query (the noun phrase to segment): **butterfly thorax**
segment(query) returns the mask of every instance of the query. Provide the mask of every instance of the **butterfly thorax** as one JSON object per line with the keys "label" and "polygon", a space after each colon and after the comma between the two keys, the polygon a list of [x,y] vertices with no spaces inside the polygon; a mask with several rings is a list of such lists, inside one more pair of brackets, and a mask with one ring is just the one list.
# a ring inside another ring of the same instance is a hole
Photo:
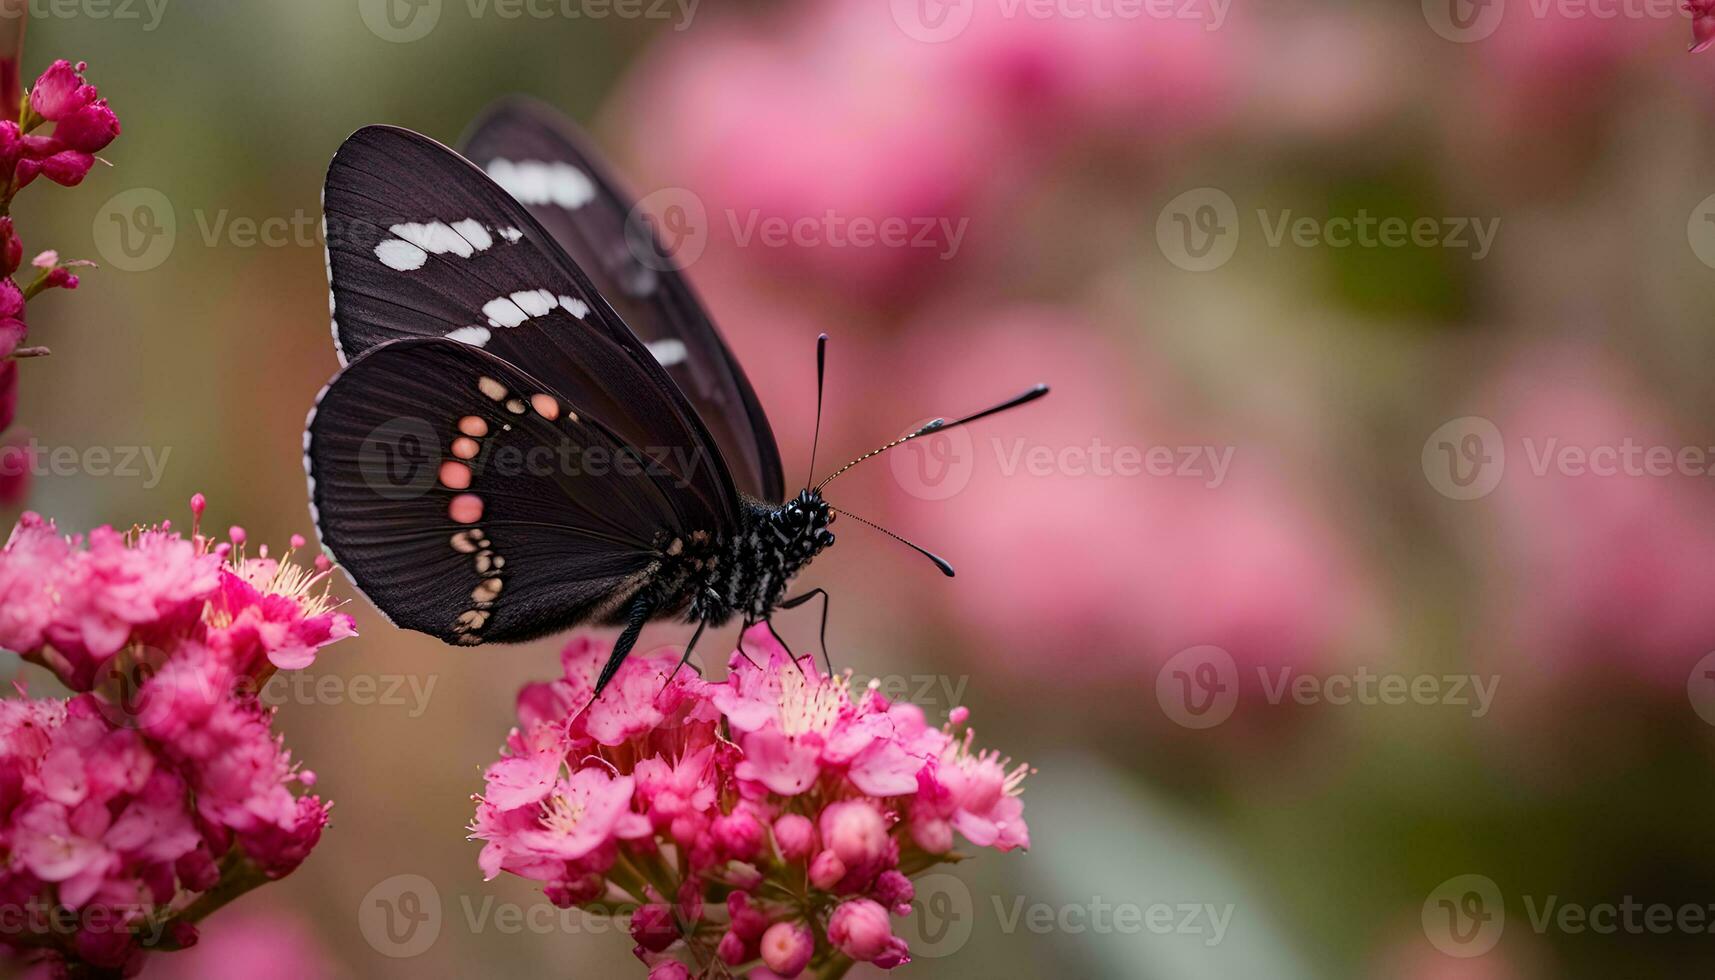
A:
{"label": "butterfly thorax", "polygon": [[702,532],[671,539],[664,547],[660,581],[672,582],[685,607],[687,621],[721,625],[737,615],[751,621],[763,619],[779,605],[793,576],[836,539],[827,526],[832,523],[832,510],[815,490],[806,490],[784,504],[773,505],[746,498],[736,533],[718,538]]}

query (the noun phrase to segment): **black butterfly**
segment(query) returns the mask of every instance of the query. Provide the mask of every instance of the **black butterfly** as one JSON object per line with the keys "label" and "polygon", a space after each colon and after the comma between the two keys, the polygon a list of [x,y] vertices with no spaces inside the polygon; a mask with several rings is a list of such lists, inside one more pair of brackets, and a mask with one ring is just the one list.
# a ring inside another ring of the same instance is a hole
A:
{"label": "black butterfly", "polygon": [[[585,623],[625,627],[596,685],[599,696],[649,620],[676,617],[697,625],[686,658],[705,627],[741,616],[746,627],[820,594],[821,589],[786,599],[789,580],[832,541],[834,513],[817,484],[787,500],[776,442],[750,384],[680,272],[580,134],[554,111],[529,103],[506,101],[488,111],[465,141],[467,159],[425,136],[394,127],[365,127],[345,142],[331,163],[323,196],[334,336],[344,369],[322,392],[306,424],[305,455],[312,509],[323,544],[392,622],[460,645],[523,641]],[[1002,405],[950,422],[940,419],[838,470],[916,437],[975,420],[1046,394],[1040,385]],[[825,361],[825,335],[818,345],[818,384]],[[952,568],[920,547],[948,576]]]}

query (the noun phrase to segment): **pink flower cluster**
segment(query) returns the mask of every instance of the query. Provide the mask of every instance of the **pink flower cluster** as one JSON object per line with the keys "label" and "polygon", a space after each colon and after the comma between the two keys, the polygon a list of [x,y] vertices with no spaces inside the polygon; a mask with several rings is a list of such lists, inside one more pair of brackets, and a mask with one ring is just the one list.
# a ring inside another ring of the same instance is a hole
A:
{"label": "pink flower cluster", "polygon": [[[66,187],[79,184],[95,164],[95,155],[120,135],[120,122],[108,103],[84,77],[85,64],[58,60],[34,82],[27,99],[10,108],[19,118],[0,120],[0,215],[0,254],[0,433],[5,433],[14,420],[17,396],[18,357],[46,354],[46,348],[24,346],[27,333],[24,311],[27,300],[50,288],[76,289],[80,280],[73,269],[91,264],[83,261],[62,262],[56,251],[43,251],[32,261],[33,279],[21,289],[11,278],[23,263],[23,243],[8,212],[15,194],[41,176]],[[29,470],[22,445],[15,440],[0,442],[0,506],[21,500],[28,489]],[[10,59],[0,60],[0,90],[16,89],[17,50]],[[40,132],[51,123],[51,132]]]}
{"label": "pink flower cluster", "polygon": [[[165,524],[124,534],[102,527],[84,539],[61,537],[51,521],[26,513],[0,555],[0,645],[51,671],[74,692],[70,699],[0,699],[0,849],[10,857],[0,872],[0,944],[43,952],[56,962],[132,975],[149,949],[180,949],[196,941],[195,921],[244,891],[292,872],[319,841],[329,805],[292,787],[314,785],[314,773],[299,769],[271,727],[272,713],[255,695],[275,667],[304,667],[320,647],[354,633],[351,617],[330,608],[325,558],[307,569],[285,558],[245,557],[242,528],[220,545],[196,532],[187,539]],[[204,506],[200,494],[191,504],[199,519]]]}
{"label": "pink flower cluster", "polygon": [[636,953],[657,980],[763,968],[780,977],[839,975],[857,961],[888,969],[909,961],[907,943],[893,932],[891,916],[908,914],[914,895],[911,877],[953,856],[956,833],[974,845],[1005,851],[1029,846],[1019,793],[1027,768],[973,747],[963,707],[936,729],[915,705],[890,702],[873,688],[852,691],[849,674],[829,677],[807,657],[795,661],[761,626],[746,634],[723,682],[708,682],[677,666],[675,654],[632,655],[601,699],[592,702],[593,682],[608,650],[586,639],[573,640],[562,653],[563,678],[525,687],[503,758],[488,769],[471,831],[484,845],[478,862],[488,879],[504,871],[540,881],[553,903],[614,912],[634,907],[630,925]]}
{"label": "pink flower cluster", "polygon": [[[79,184],[95,164],[95,154],[110,144],[120,134],[120,122],[106,100],[100,98],[96,86],[87,83],[82,73],[88,69],[85,63],[74,65],[63,59],[54,62],[33,84],[21,121],[0,121],[0,162],[11,174],[11,188],[15,192],[42,176],[67,187]],[[52,132],[40,136],[34,131],[51,122]]]}

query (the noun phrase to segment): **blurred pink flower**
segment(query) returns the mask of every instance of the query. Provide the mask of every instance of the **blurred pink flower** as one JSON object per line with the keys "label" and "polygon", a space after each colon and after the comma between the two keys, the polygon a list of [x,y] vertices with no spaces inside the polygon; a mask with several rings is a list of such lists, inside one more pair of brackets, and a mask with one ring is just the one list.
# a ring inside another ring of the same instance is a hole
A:
{"label": "blurred pink flower", "polygon": [[247,909],[224,910],[193,948],[145,970],[143,977],[178,980],[221,980],[238,975],[248,980],[297,980],[332,976],[336,973],[312,931],[294,915],[283,912],[253,912]]}
{"label": "blurred pink flower", "polygon": [[1691,0],[1683,5],[1683,9],[1691,16],[1692,22],[1693,41],[1689,49],[1691,53],[1699,53],[1708,49],[1711,45],[1715,45],[1715,0]]}
{"label": "blurred pink flower", "polygon": [[[1487,393],[1506,451],[1504,475],[1491,496],[1494,525],[1478,545],[1492,554],[1491,614],[1505,640],[1500,654],[1537,667],[1523,676],[1568,680],[1619,673],[1679,690],[1693,664],[1715,646],[1715,607],[1706,600],[1715,583],[1709,555],[1715,552],[1715,501],[1701,472],[1644,472],[1642,450],[1661,446],[1676,454],[1682,446],[1705,447],[1707,438],[1680,438],[1664,421],[1665,414],[1620,367],[1594,349],[1553,348],[1525,351],[1496,376]],[[1623,451],[1627,445],[1639,447],[1638,467],[1604,476],[1557,464],[1562,448],[1585,453],[1604,446]]]}
{"label": "blurred pink flower", "polygon": [[[1336,658],[1375,607],[1331,518],[1271,466],[1271,459],[1238,445],[1221,429],[1177,418],[1166,385],[1132,354],[1113,349],[1079,313],[1045,308],[1018,308],[935,319],[903,361],[918,366],[901,384],[909,392],[934,392],[942,414],[973,409],[1036,380],[1055,385],[1049,398],[964,431],[895,450],[889,463],[898,515],[892,526],[933,543],[960,571],[954,587],[934,594],[999,653],[998,662],[1039,683],[1103,683],[1112,675],[1151,674],[1181,649],[1213,643],[1231,654],[1249,684],[1260,667],[1310,669]],[[1077,636],[1077,671],[1041,669],[1067,655],[1067,636]],[[1187,456],[1178,447],[1199,447],[1195,471],[1179,475]]]}
{"label": "blurred pink flower", "polygon": [[628,122],[636,158],[654,162],[652,186],[679,185],[696,193],[713,246],[745,249],[751,265],[815,278],[811,294],[837,293],[886,302],[940,279],[976,243],[1002,244],[1018,204],[1040,189],[1040,170],[1071,143],[1115,142],[1156,147],[1218,123],[1228,102],[1240,43],[1231,32],[1218,37],[1199,22],[1146,17],[1093,20],[1004,14],[999,2],[979,2],[971,25],[946,44],[927,44],[910,37],[883,2],[824,0],[787,7],[773,15],[736,15],[699,27],[696,39],[666,38],[638,64],[617,100],[613,115]]}
{"label": "blurred pink flower", "polygon": [[[853,692],[849,673],[830,678],[806,658],[795,662],[761,625],[746,634],[723,682],[713,684],[681,670],[673,652],[628,658],[603,699],[590,703],[592,680],[603,661],[583,639],[568,644],[561,679],[521,691],[518,718],[502,759],[489,767],[471,831],[484,844],[478,864],[490,879],[503,870],[544,883],[544,892],[559,905],[636,903],[629,929],[638,955],[658,976],[677,975],[662,963],[683,953],[702,964],[714,957],[735,966],[761,956],[777,975],[794,976],[812,960],[819,935],[850,956],[890,969],[909,960],[904,941],[892,936],[890,914],[907,915],[916,895],[908,877],[948,859],[955,826],[975,845],[1005,851],[1030,843],[1018,796],[1028,768],[972,748],[973,736],[953,734],[969,715],[958,711],[945,727],[929,728],[919,708],[890,702],[873,689]],[[653,692],[647,713],[636,697],[618,698],[608,710],[652,721],[615,741],[592,730],[614,728],[596,714],[618,691]]]}

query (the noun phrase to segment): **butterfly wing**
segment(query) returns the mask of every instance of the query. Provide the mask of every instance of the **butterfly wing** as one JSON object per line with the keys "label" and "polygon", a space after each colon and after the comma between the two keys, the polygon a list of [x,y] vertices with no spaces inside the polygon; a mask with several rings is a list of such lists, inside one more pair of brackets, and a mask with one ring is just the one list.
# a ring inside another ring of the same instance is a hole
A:
{"label": "butterfly wing", "polygon": [[653,350],[704,421],[729,463],[739,488],[753,497],[778,503],[785,495],[782,468],[774,435],[748,380],[671,255],[661,247],[653,226],[611,173],[587,137],[561,113],[532,99],[510,98],[494,103],[481,115],[461,144],[465,154],[522,203],[589,277],[633,332]]}
{"label": "butterfly wing", "polygon": [[305,463],[318,532],[357,586],[398,625],[425,632],[451,643],[514,642],[588,622],[612,625],[624,620],[632,596],[648,585],[663,549],[675,538],[710,529],[713,516],[683,490],[676,470],[638,453],[608,426],[544,382],[479,348],[442,338],[387,342],[354,361],[324,390],[306,425]]}
{"label": "butterfly wing", "polygon": [[723,454],[680,389],[579,269],[526,209],[467,160],[433,140],[407,130],[373,125],[357,132],[342,145],[330,166],[324,196],[332,316],[342,363],[351,363],[380,344],[404,338],[445,337],[483,350],[547,382],[565,401],[609,427],[622,442],[649,454],[695,461],[678,473],[684,490],[720,530],[736,526],[740,502]]}

